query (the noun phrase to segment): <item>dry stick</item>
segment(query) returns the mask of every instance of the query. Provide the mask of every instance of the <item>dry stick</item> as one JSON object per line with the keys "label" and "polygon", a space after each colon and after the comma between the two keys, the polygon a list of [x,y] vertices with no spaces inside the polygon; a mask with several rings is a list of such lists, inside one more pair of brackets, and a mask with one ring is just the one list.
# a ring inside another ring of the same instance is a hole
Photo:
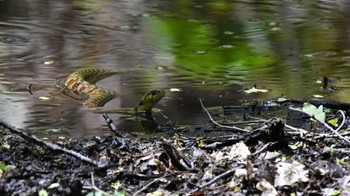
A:
{"label": "dry stick", "polygon": [[141,192],[145,190],[154,183],[160,181],[160,178],[156,178],[158,179],[154,179],[154,180],[150,182],[142,188],[134,193],[133,196],[139,195]]}
{"label": "dry stick", "polygon": [[[340,126],[338,127],[336,131],[338,132],[345,123],[346,119],[346,117],[344,111],[340,110],[337,111],[340,112],[342,116],[342,122]],[[350,132],[348,131],[346,132],[345,132],[341,134],[342,136],[345,135],[349,134]]]}
{"label": "dry stick", "polygon": [[297,128],[287,124],[285,124],[285,127],[293,131],[296,131],[300,133],[301,135],[306,134],[310,131],[308,131],[306,130],[301,128]]}
{"label": "dry stick", "polygon": [[102,193],[102,195],[110,195],[108,194],[102,190],[98,188],[95,184],[94,174],[95,173],[91,172],[91,180],[92,188],[96,191]]}
{"label": "dry stick", "polygon": [[[337,132],[342,128],[345,123],[346,120],[344,119],[346,119],[345,114],[342,110],[338,110],[337,113],[340,112],[342,116],[342,122],[335,131]],[[328,134],[326,135],[321,135],[317,137],[314,138],[316,139],[324,137],[333,137]],[[342,135],[340,136],[348,135],[350,132],[348,131],[339,135]]]}
{"label": "dry stick", "polygon": [[199,188],[203,188],[207,186],[208,186],[216,181],[229,175],[232,175],[237,169],[242,168],[242,166],[238,166],[225,172],[217,176],[216,176],[211,180],[210,181],[199,186]]}
{"label": "dry stick", "polygon": [[266,120],[258,119],[257,120],[245,121],[230,122],[229,124],[231,125],[236,124],[241,124],[256,123],[262,123],[266,122]]}
{"label": "dry stick", "polygon": [[[313,118],[315,119],[320,123],[322,124],[328,129],[336,135],[336,136],[345,141],[348,143],[350,143],[350,140],[347,139],[338,133],[339,129],[340,131],[341,126],[340,126],[335,130],[329,125],[325,122],[323,122],[317,119],[317,118]],[[295,111],[300,112],[306,114],[310,116],[309,114],[299,109],[290,107],[289,109]],[[343,121],[345,121],[345,116],[342,112],[342,115],[344,115],[343,117]],[[339,111],[341,111],[340,109]],[[342,124],[343,126],[343,123]]]}
{"label": "dry stick", "polygon": [[199,99],[200,103],[202,107],[205,111],[212,122],[216,125],[223,128],[233,129],[238,131],[245,132],[249,132],[251,131],[247,130],[234,126],[230,126],[222,125],[217,122],[214,120],[209,112],[205,107],[201,99]]}
{"label": "dry stick", "polygon": [[[190,161],[179,151],[171,144],[163,139],[162,143],[163,147],[163,148],[170,159],[172,164],[179,170],[183,171],[187,171],[191,169],[192,166],[191,165]],[[185,165],[180,162],[181,158],[185,163]]]}
{"label": "dry stick", "polygon": [[279,143],[277,142],[269,142],[262,147],[262,148],[251,154],[248,156],[254,156],[263,152],[269,147],[273,145]]}
{"label": "dry stick", "polygon": [[44,146],[51,150],[63,152],[79,159],[86,162],[98,167],[99,166],[97,162],[85,156],[74,151],[63,148],[55,144],[48,142],[46,142],[39,138],[34,135],[29,134],[20,130],[4,121],[0,120],[0,125],[8,129],[12,132],[19,135],[23,138],[31,141],[39,145]]}
{"label": "dry stick", "polygon": [[285,124],[285,127],[293,131],[295,131],[299,132],[300,137],[302,138],[305,133],[305,135],[309,132],[304,129],[300,128],[298,128],[294,127],[287,124]]}

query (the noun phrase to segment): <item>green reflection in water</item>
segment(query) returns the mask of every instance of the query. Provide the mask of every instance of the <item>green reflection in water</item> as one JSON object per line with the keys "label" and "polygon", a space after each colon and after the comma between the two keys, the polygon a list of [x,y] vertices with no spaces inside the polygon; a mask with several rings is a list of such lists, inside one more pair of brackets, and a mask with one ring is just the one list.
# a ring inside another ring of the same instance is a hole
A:
{"label": "green reflection in water", "polygon": [[[262,29],[254,26],[260,23],[252,23],[244,24],[238,21],[229,20],[225,19],[219,23],[212,24],[203,22],[198,20],[186,20],[179,18],[166,18],[154,17],[149,23],[149,28],[153,30],[157,38],[156,42],[160,50],[168,52],[174,61],[175,66],[172,67],[177,74],[197,82],[204,82],[208,83],[220,81],[226,83],[236,83],[245,79],[244,77],[249,76],[249,72],[258,69],[261,71],[270,69],[269,65],[275,64],[274,56],[271,50],[266,47],[262,50],[257,50],[252,43],[257,37],[249,37],[243,33],[245,29]],[[257,44],[263,44],[263,41]]]}

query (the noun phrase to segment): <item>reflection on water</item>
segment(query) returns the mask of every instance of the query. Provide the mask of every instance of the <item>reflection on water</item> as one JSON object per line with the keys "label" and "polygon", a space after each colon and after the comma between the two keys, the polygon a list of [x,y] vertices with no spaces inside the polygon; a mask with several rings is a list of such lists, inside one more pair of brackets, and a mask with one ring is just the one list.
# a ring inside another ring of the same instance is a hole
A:
{"label": "reflection on water", "polygon": [[[151,89],[167,89],[167,96],[157,105],[171,121],[181,124],[201,124],[208,120],[197,99],[202,98],[206,106],[235,105],[239,104],[245,99],[266,99],[286,95],[291,98],[310,98],[316,94],[322,94],[326,100],[348,101],[350,55],[349,30],[350,4],[346,1],[263,1],[169,1],[101,1],[30,1],[6,0],[0,2],[0,108],[0,118],[20,128],[28,128],[34,131],[60,130],[70,136],[81,137],[98,134],[105,134],[101,129],[104,125],[104,119],[90,110],[82,107],[81,103],[58,93],[55,81],[79,68],[91,66],[109,69],[118,69],[125,70],[124,74],[112,76],[98,82],[99,86],[117,91],[120,95],[105,105],[105,109],[134,108],[144,93]],[[338,78],[335,84],[343,90],[331,93],[320,90],[322,85],[314,82],[324,76]],[[138,125],[120,115],[114,114],[110,116],[124,129],[132,131],[138,129]],[[252,94],[248,95],[241,91],[245,87],[250,87],[254,85],[270,90],[269,93]],[[169,88],[179,88],[181,92],[169,92]],[[30,83],[33,95],[27,91]],[[160,122],[164,123],[164,119],[157,117]]]}

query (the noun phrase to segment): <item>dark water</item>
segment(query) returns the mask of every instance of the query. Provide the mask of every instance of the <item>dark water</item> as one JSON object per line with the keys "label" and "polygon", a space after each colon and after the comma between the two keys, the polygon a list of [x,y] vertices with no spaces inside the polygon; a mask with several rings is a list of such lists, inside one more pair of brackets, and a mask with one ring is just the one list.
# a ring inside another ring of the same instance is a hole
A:
{"label": "dark water", "polygon": [[[53,1],[5,0],[0,3],[0,118],[18,127],[38,131],[59,131],[73,137],[81,137],[104,134],[101,128],[105,124],[102,117],[82,107],[81,103],[58,93],[55,83],[57,79],[83,67],[95,67],[126,70],[123,74],[116,75],[100,81],[97,85],[117,91],[120,96],[105,105],[104,109],[115,109],[135,107],[143,94],[151,89],[167,89],[167,95],[157,106],[174,122],[181,124],[202,124],[208,118],[201,109],[198,99],[202,98],[207,106],[237,105],[246,99],[266,99],[284,95],[293,98],[311,98],[315,95],[322,95],[323,99],[349,102],[350,70],[350,4],[346,1],[185,1]],[[315,83],[325,75],[334,79],[334,84],[341,90],[334,92],[321,91],[322,84]],[[112,119],[125,129],[137,132],[137,124],[122,125],[126,122],[121,116],[114,114]],[[241,89],[249,88],[255,84],[270,91],[266,93],[245,94]],[[33,96],[26,89],[31,83]],[[169,91],[174,87],[181,91]]]}

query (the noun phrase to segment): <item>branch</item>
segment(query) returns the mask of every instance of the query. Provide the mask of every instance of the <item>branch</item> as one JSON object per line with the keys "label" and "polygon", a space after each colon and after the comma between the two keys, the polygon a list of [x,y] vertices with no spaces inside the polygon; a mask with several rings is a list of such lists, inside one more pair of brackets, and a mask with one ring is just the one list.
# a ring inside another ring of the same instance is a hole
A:
{"label": "branch", "polygon": [[[340,126],[335,130],[329,125],[325,122],[321,121],[316,118],[313,119],[317,120],[317,121],[322,124],[333,133],[339,138],[343,140],[348,143],[350,143],[350,140],[349,140],[338,133],[338,132],[342,126]],[[299,109],[291,107],[289,107],[289,109],[295,111],[300,112],[306,114],[310,116],[308,113],[306,113],[303,111]],[[343,116],[343,121],[345,121],[345,117],[344,113],[341,112],[341,113]],[[345,123],[340,124],[342,125]],[[341,111],[340,109],[339,111]]]}
{"label": "branch", "polygon": [[217,176],[216,176],[211,180],[199,186],[199,188],[203,188],[210,185],[211,184],[212,184],[216,181],[229,175],[232,175],[237,169],[242,168],[242,166],[238,166],[236,167],[235,167]]}
{"label": "branch", "polygon": [[201,105],[203,109],[204,109],[208,116],[211,121],[216,125],[223,128],[233,129],[238,131],[245,132],[249,132],[251,131],[247,130],[234,126],[228,126],[219,124],[219,123],[214,120],[209,112],[205,107],[201,99],[199,99]]}
{"label": "branch", "polygon": [[269,142],[267,143],[260,149],[249,155],[250,156],[254,156],[263,152],[269,147],[278,143],[279,142]]}
{"label": "branch", "polygon": [[97,162],[85,156],[74,151],[63,148],[55,144],[48,142],[46,142],[39,138],[34,135],[32,135],[28,133],[22,131],[4,121],[0,120],[0,125],[8,129],[12,132],[19,135],[23,138],[31,141],[41,146],[44,146],[51,150],[56,151],[64,152],[65,153],[81,160],[98,167],[99,165]]}
{"label": "branch", "polygon": [[133,196],[141,195],[140,194],[141,192],[145,190],[150,186],[155,183],[161,180],[162,179],[158,178],[153,180],[147,184],[142,188],[134,193]]}

